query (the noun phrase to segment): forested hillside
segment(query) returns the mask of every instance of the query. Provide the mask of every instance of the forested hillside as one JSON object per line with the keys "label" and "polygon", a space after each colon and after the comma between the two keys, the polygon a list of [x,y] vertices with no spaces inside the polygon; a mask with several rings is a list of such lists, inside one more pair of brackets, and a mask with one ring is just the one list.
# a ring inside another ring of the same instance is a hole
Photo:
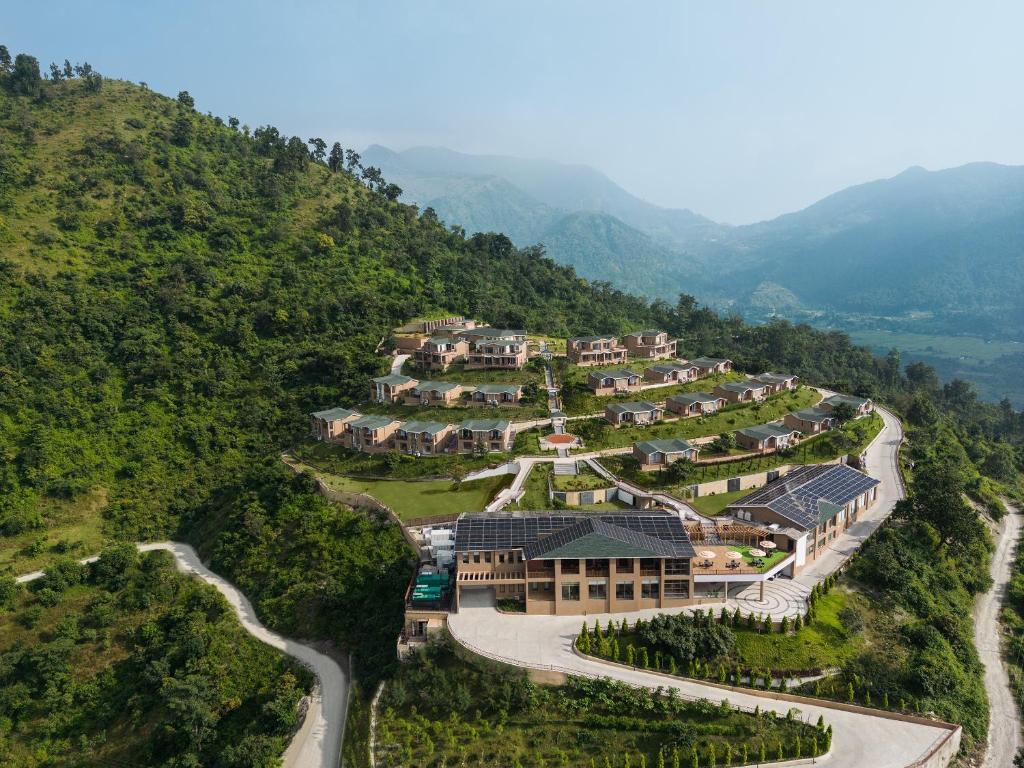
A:
{"label": "forested hillside", "polygon": [[396,202],[400,191],[349,150],[195,112],[187,92],[171,98],[70,65],[44,80],[30,56],[0,66],[0,509],[0,567],[16,573],[57,551],[89,554],[102,538],[133,539],[178,536],[193,540],[220,570],[251,593],[266,623],[297,635],[329,638],[354,651],[359,676],[384,674],[397,627],[408,554],[395,527],[340,510],[318,498],[304,478],[290,479],[277,460],[278,453],[304,433],[309,410],[365,397],[367,377],[386,367],[375,350],[391,328],[414,315],[441,309],[479,317],[495,324],[554,334],[605,332],[656,326],[680,337],[682,354],[728,355],[744,368],[788,370],[814,383],[886,399],[902,409],[926,408],[962,441],[974,467],[967,490],[990,500],[994,481],[1013,485],[1020,459],[1021,415],[1008,408],[978,404],[966,384],[939,385],[925,367],[903,372],[897,356],[879,360],[841,335],[780,322],[756,328],[697,307],[692,299],[650,303],[601,284],[589,284],[536,248],[516,249],[504,235],[467,236],[442,226],[432,212]]}

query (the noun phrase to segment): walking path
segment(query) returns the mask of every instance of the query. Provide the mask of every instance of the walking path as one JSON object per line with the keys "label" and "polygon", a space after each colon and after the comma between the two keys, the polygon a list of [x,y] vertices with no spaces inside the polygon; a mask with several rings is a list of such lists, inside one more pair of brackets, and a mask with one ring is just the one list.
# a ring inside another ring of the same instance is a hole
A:
{"label": "walking path", "polygon": [[[293,738],[283,757],[283,768],[336,768],[340,763],[349,692],[349,677],[334,660],[310,647],[286,638],[267,629],[259,620],[250,602],[239,589],[204,566],[193,548],[187,544],[175,542],[155,542],[136,545],[140,551],[164,550],[173,553],[178,570],[196,576],[217,589],[225,598],[235,612],[244,629],[255,638],[297,659],[311,669],[317,677],[317,683],[309,698],[309,705],[302,725]],[[43,577],[42,570],[18,577],[17,581],[24,583]],[[96,561],[96,556],[79,561],[84,564]]]}
{"label": "walking path", "polygon": [[409,358],[412,355],[406,354],[399,354],[394,356],[390,371],[392,375],[400,375],[404,364]]}
{"label": "walking path", "polygon": [[1012,765],[1014,757],[1022,746],[1020,713],[1003,659],[1002,635],[999,618],[1008,583],[1011,577],[1016,545],[1021,533],[1022,519],[1017,509],[1009,506],[1009,513],[1004,518],[991,565],[990,574],[993,580],[992,588],[977,598],[973,612],[975,632],[975,644],[985,669],[984,682],[990,708],[990,720],[985,758],[982,768],[1002,768]]}

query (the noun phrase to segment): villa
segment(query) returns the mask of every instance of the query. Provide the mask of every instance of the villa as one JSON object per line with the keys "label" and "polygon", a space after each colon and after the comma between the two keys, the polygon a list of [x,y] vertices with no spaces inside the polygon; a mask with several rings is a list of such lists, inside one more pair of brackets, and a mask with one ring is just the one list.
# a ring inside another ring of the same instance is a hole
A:
{"label": "villa", "polygon": [[390,374],[372,379],[371,398],[374,402],[383,403],[397,403],[402,399],[404,393],[414,388],[419,382],[415,379],[399,374]]}
{"label": "villa", "polygon": [[807,561],[816,559],[835,538],[857,521],[858,515],[877,500],[879,481],[843,464],[802,466],[729,505],[727,509],[736,519],[769,526],[794,556],[790,575],[794,575]]}
{"label": "villa", "polygon": [[491,336],[476,336],[471,340],[465,366],[466,370],[479,369],[521,370],[527,362],[528,350],[524,331],[499,331],[501,335]]}
{"label": "villa", "polygon": [[723,398],[730,403],[755,402],[763,400],[770,394],[770,386],[751,379],[747,379],[743,381],[729,381],[720,383],[714,387],[713,392]]}
{"label": "villa", "polygon": [[522,601],[526,614],[557,615],[583,615],[678,607],[694,602],[689,563],[695,552],[679,515],[653,512],[624,512],[616,514],[569,514],[522,512],[518,513],[467,513],[458,518],[455,535],[455,603],[456,609],[468,591],[489,591],[495,600],[512,599]]}
{"label": "villa", "polygon": [[637,391],[642,387],[642,377],[638,374],[625,369],[592,372],[588,375],[587,386],[594,394],[598,396]]}
{"label": "villa", "polygon": [[682,438],[665,439],[645,441],[634,444],[632,456],[638,461],[641,471],[653,471],[684,458],[695,462],[700,450]]}
{"label": "villa", "polygon": [[431,406],[450,407],[459,403],[463,392],[471,391],[473,387],[466,387],[456,382],[442,381],[421,381],[404,392],[404,404],[410,406]]}
{"label": "villa", "polygon": [[722,358],[699,357],[688,362],[700,370],[702,376],[706,376],[716,374],[726,373],[732,370],[733,364],[731,360]]}
{"label": "villa", "polygon": [[568,339],[566,352],[568,360],[580,367],[585,367],[599,365],[616,365],[625,364],[627,357],[627,349],[622,346],[614,335],[598,335],[600,336],[577,337]]}
{"label": "villa", "polygon": [[767,372],[753,378],[752,381],[761,383],[766,386],[768,395],[785,390],[791,390],[796,388],[799,377],[787,374],[783,374],[770,372]]}
{"label": "villa", "polygon": [[443,453],[448,438],[454,433],[454,425],[428,421],[413,421],[400,424],[394,433],[393,440],[395,449],[403,453],[414,455],[431,455]]}
{"label": "villa", "polygon": [[836,394],[828,397],[821,401],[819,406],[830,411],[840,404],[845,404],[851,407],[857,417],[863,416],[872,412],[873,408],[873,403],[871,399],[841,394]]}
{"label": "villa", "polygon": [[646,359],[664,359],[676,357],[677,340],[669,340],[667,333],[657,330],[645,330],[627,334],[623,339],[627,352],[630,357]]}
{"label": "villa", "polygon": [[667,410],[684,417],[712,414],[724,407],[727,400],[722,396],[704,392],[696,392],[670,396],[666,400],[666,406]]}
{"label": "villa", "polygon": [[469,349],[469,344],[464,340],[448,336],[434,336],[427,339],[422,346],[413,353],[413,357],[416,367],[426,370],[435,371],[445,371],[456,362],[465,359]]}
{"label": "villa", "polygon": [[336,407],[331,409],[310,413],[312,435],[319,441],[332,442],[341,442],[345,424],[360,417],[358,412],[340,407]]}
{"label": "villa", "polygon": [[689,363],[674,362],[664,364],[654,365],[646,368],[643,375],[645,380],[650,383],[667,384],[682,383],[696,380],[700,374],[700,369],[696,366]]}
{"label": "villa", "polygon": [[470,402],[475,405],[510,406],[515,406],[520,404],[523,390],[523,386],[518,384],[482,384],[475,387],[470,398]]}
{"label": "villa", "polygon": [[510,421],[505,420],[468,420],[461,423],[456,429],[456,450],[460,453],[493,452],[503,452],[511,449],[513,434]]}
{"label": "villa", "polygon": [[618,402],[608,404],[605,409],[605,419],[614,426],[629,425],[642,426],[651,424],[662,419],[664,415],[664,409],[655,403],[647,402]]}
{"label": "villa", "polygon": [[738,446],[743,449],[765,453],[782,450],[795,444],[800,438],[800,431],[777,423],[766,424],[748,427],[736,431],[736,441]]}
{"label": "villa", "polygon": [[389,416],[365,415],[345,423],[342,438],[343,445],[348,448],[366,452],[380,452],[389,449],[392,436],[399,426],[400,422]]}
{"label": "villa", "polygon": [[830,410],[818,407],[812,407],[795,411],[784,416],[783,422],[785,426],[798,431],[806,435],[815,435],[835,427],[836,421]]}

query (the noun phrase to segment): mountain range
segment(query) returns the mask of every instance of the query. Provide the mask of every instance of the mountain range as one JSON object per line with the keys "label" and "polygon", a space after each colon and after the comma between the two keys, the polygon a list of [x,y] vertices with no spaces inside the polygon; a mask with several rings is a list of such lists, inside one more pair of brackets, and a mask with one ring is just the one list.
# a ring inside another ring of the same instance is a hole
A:
{"label": "mountain range", "polygon": [[665,209],[635,197],[594,168],[533,159],[465,154],[442,148],[418,147],[399,152],[375,145],[363,152],[364,163],[378,167],[404,190],[404,200],[433,208],[443,220],[471,231],[502,231],[520,245],[542,243],[553,258],[576,269],[582,276],[672,301],[682,291],[718,308],[735,311],[752,320],[777,315],[855,326],[865,321],[877,326],[944,334],[971,333],[1017,339],[1024,321],[1024,167],[977,163],[934,172],[915,166],[894,177],[846,188],[804,209],[768,221],[742,226],[723,225],[686,209]]}

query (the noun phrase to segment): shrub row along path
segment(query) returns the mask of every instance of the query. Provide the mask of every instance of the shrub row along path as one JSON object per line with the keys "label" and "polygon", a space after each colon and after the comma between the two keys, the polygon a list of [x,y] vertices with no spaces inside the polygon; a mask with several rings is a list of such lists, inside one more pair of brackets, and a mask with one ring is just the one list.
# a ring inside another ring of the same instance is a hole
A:
{"label": "shrub row along path", "polygon": [[993,587],[978,598],[974,607],[975,644],[985,668],[984,682],[990,706],[990,719],[984,768],[1002,768],[1013,764],[1014,757],[1022,745],[1020,714],[1003,659],[999,614],[1012,573],[1014,547],[1020,536],[1022,523],[1019,511],[1011,507],[1003,520],[1002,527],[992,559],[990,575],[993,579]]}
{"label": "shrub row along path", "polygon": [[[749,693],[729,692],[684,678],[670,681],[662,675],[615,666],[577,656],[572,645],[584,617],[577,616],[527,616],[496,612],[489,590],[463,590],[459,612],[449,615],[448,625],[453,637],[464,646],[481,655],[524,667],[557,670],[571,674],[606,677],[651,688],[670,685],[685,696],[716,701],[726,698],[736,705],[785,713],[794,704]],[[882,482],[878,500],[811,570],[805,583],[786,580],[766,584],[766,603],[760,603],[749,589],[732,604],[739,604],[742,611],[767,612],[789,615],[802,610],[809,587],[844,562],[891,512],[894,505],[905,493],[896,462],[903,431],[898,418],[880,408],[885,426],[867,450],[867,469]],[[837,709],[822,701],[820,705],[798,705],[802,717],[815,721],[820,714],[835,729],[830,763],[838,768],[904,768],[919,759],[949,733],[943,728]],[[632,619],[657,615],[657,609],[626,614]],[[775,610],[766,607],[777,587],[781,593]],[[606,623],[610,615],[593,615],[585,618]]]}
{"label": "shrub row along path", "polygon": [[[174,556],[178,570],[197,577],[216,588],[224,597],[234,611],[244,629],[255,638],[295,658],[313,670],[317,678],[317,683],[310,697],[306,715],[283,757],[282,768],[337,768],[340,764],[349,690],[349,676],[333,659],[308,646],[286,638],[267,629],[259,620],[250,602],[239,589],[204,566],[195,550],[187,544],[175,542],[137,544],[139,551],[166,550]],[[42,570],[18,577],[17,582],[26,583],[42,577]],[[80,561],[84,564],[96,561],[96,556]]]}

